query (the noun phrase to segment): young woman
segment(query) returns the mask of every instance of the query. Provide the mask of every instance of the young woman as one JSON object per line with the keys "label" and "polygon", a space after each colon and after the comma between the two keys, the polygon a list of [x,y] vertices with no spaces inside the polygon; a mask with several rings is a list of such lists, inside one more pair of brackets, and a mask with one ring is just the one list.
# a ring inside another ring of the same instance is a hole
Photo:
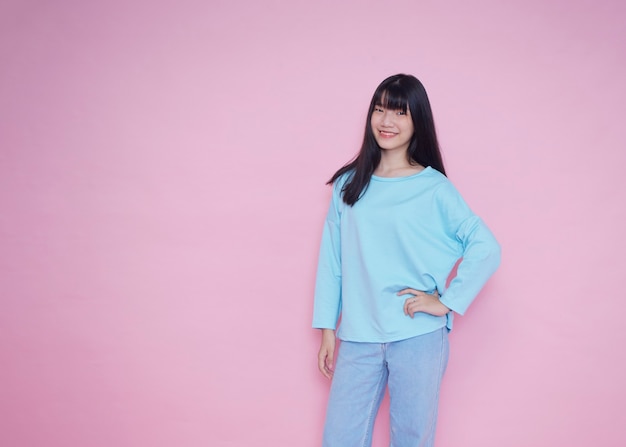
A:
{"label": "young woman", "polygon": [[[446,176],[436,135],[430,104],[424,86],[414,76],[399,74],[385,79],[376,89],[369,108],[362,147],[356,158],[336,172],[329,182],[334,190],[323,233],[316,283],[313,326],[322,330],[318,360],[320,372],[332,381],[324,433],[324,447],[370,447],[374,420],[386,387],[390,395],[391,447],[433,446],[440,385],[448,359],[448,332],[452,328],[453,312],[463,314],[500,262],[500,248],[492,233],[470,209]],[[446,285],[451,272],[460,258],[456,276]],[[335,366],[336,337],[342,341]],[[335,335],[335,329],[341,315],[341,322]]]}

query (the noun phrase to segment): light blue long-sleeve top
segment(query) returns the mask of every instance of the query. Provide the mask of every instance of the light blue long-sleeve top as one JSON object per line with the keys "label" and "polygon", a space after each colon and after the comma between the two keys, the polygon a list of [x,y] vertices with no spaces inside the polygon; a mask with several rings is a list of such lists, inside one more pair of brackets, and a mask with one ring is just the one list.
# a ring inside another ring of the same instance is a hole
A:
{"label": "light blue long-sleeve top", "polygon": [[[456,313],[463,314],[500,263],[500,247],[490,230],[470,209],[450,181],[435,169],[428,167],[418,173],[406,177],[388,178],[373,176],[364,194],[352,207],[344,203],[341,196],[341,189],[349,174],[344,175],[334,183],[333,193],[322,236],[315,291],[313,327],[335,329],[341,314],[341,322],[337,331],[338,338],[349,341],[383,343],[401,340],[431,332],[445,326],[452,328],[453,313],[440,317],[418,312],[412,318],[404,314],[403,305],[409,295],[397,296],[400,289],[411,288],[432,293],[435,289],[439,292],[441,302]],[[446,282],[455,264],[461,259],[456,275],[446,289]]]}

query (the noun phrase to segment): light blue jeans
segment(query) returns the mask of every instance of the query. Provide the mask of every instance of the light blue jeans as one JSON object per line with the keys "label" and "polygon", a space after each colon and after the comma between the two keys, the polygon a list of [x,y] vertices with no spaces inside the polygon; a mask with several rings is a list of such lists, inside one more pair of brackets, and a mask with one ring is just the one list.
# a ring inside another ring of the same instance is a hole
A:
{"label": "light blue jeans", "polygon": [[387,343],[369,343],[341,342],[330,392],[322,447],[371,447],[373,426],[386,386],[389,386],[390,404],[390,447],[433,447],[437,416],[440,384],[446,368],[449,354],[448,329],[444,327],[434,332],[404,340]]}

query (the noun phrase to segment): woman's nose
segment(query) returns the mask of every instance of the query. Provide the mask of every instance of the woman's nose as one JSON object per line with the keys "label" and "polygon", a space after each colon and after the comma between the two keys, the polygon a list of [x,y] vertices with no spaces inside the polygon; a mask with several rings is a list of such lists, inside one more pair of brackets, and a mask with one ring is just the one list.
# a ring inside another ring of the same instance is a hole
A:
{"label": "woman's nose", "polygon": [[384,125],[390,125],[393,123],[392,118],[393,118],[390,112],[391,111],[385,111],[383,114],[381,123]]}

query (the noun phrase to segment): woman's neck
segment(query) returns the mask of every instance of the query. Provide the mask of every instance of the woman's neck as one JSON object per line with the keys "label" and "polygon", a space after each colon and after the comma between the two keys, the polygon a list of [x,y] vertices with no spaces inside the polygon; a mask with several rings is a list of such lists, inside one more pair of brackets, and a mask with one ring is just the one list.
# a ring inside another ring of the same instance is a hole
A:
{"label": "woman's neck", "polygon": [[374,175],[381,177],[401,177],[417,173],[423,170],[425,167],[415,162],[411,163],[408,158],[406,151],[400,152],[382,151],[381,155],[381,159],[378,165],[374,171]]}

